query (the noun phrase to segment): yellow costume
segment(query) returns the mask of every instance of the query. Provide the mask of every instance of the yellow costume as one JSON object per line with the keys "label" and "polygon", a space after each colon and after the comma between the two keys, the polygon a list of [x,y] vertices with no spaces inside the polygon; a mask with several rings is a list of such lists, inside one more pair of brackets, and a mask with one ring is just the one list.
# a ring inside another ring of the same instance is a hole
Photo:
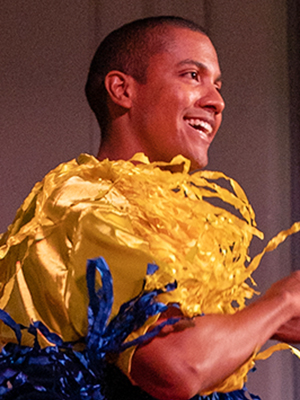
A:
{"label": "yellow costume", "polygon": [[[237,183],[220,173],[205,171],[189,174],[189,161],[181,156],[176,157],[171,163],[150,163],[144,155],[138,154],[130,161],[98,161],[94,157],[82,154],[78,159],[62,164],[45,176],[44,180],[36,185],[19,210],[13,223],[2,237],[0,243],[0,308],[8,312],[16,322],[28,326],[31,320],[43,322],[50,330],[59,334],[66,341],[73,341],[87,334],[87,310],[88,300],[85,275],[87,259],[103,256],[111,270],[115,295],[112,316],[116,315],[121,305],[138,294],[142,289],[148,263],[154,262],[160,267],[156,273],[147,277],[146,290],[162,288],[170,282],[178,281],[178,289],[160,295],[159,300],[165,304],[176,303],[180,305],[183,315],[189,317],[209,313],[232,313],[244,307],[246,299],[252,297],[254,290],[246,282],[258,264],[261,254],[247,268],[244,264],[250,261],[247,252],[253,235],[262,236],[255,226],[254,213],[244,193]],[[253,366],[254,355],[242,368],[230,377],[216,390],[231,391],[242,387],[248,370]],[[130,360],[134,349],[130,348],[119,356],[118,364],[124,372],[130,371]],[[15,340],[12,330],[1,323],[0,334],[2,344]],[[236,209],[238,216],[209,201],[213,198],[221,199],[224,204]],[[141,330],[132,333],[128,340],[145,332],[158,318],[151,318]],[[231,191],[218,185],[215,181],[223,177],[231,187]],[[24,335],[22,344],[32,345],[32,337]],[[267,251],[278,244],[284,238],[278,238],[268,246]],[[182,172],[170,172],[174,166],[181,166]],[[294,226],[293,231],[299,230],[299,226]]]}

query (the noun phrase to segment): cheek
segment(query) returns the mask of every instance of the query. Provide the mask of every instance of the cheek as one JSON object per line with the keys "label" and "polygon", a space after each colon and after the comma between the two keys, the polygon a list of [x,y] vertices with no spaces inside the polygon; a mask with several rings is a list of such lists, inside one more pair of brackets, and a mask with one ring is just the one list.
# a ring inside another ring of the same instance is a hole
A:
{"label": "cheek", "polygon": [[189,87],[183,86],[181,85],[174,89],[172,93],[173,100],[172,102],[174,107],[178,108],[179,109],[184,113],[186,109],[188,109],[195,105],[195,104],[199,97],[199,95]]}
{"label": "cheek", "polygon": [[203,94],[200,88],[197,89],[186,91],[185,96],[186,102],[189,107],[197,107],[199,106],[198,102],[202,99],[203,95]]}
{"label": "cheek", "polygon": [[184,109],[186,108],[186,102],[183,96],[179,96],[178,94],[171,91],[170,91],[169,95],[163,99],[160,100],[162,100],[159,104],[159,108],[161,112],[164,111],[165,117],[166,119],[173,120],[176,118],[180,118],[181,119],[184,113]]}

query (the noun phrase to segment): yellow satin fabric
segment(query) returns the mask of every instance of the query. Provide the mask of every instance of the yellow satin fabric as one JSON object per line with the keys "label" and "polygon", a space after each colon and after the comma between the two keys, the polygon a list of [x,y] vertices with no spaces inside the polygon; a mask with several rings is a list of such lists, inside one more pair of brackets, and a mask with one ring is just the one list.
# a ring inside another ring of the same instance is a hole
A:
{"label": "yellow satin fabric", "polygon": [[[262,236],[255,226],[254,213],[243,191],[238,184],[221,173],[202,171],[189,175],[190,162],[181,156],[176,157],[171,163],[150,163],[144,155],[138,154],[130,161],[98,161],[94,157],[83,154],[78,159],[62,164],[48,174],[41,183],[37,183],[19,210],[13,223],[0,240],[0,307],[8,312],[17,322],[27,325],[33,320],[39,320],[68,341],[75,340],[87,334],[87,306],[88,302],[85,275],[86,259],[101,256],[105,258],[112,272],[115,296],[112,316],[116,315],[120,305],[137,295],[141,290],[148,262],[156,262],[160,268],[154,275],[147,277],[146,288],[150,290],[162,287],[176,279],[179,287],[174,291],[161,295],[160,300],[166,303],[178,303],[184,315],[190,317],[206,313],[233,313],[245,306],[245,300],[252,297],[254,290],[246,282],[257,265],[263,254],[254,259],[247,268],[244,264],[249,261],[248,248],[253,235]],[[248,370],[253,366],[255,355],[243,367],[225,381],[216,390],[229,391],[242,387]],[[124,371],[128,370],[134,348],[130,349],[120,356],[118,363]],[[1,323],[0,334],[2,343],[14,340],[14,334]],[[287,231],[266,247],[265,252],[275,247],[292,231]],[[155,320],[151,318],[139,332],[135,332],[130,338],[147,330]],[[215,182],[220,179],[227,181],[230,191]],[[222,205],[213,205],[208,201],[214,197],[222,201]],[[225,209],[224,205],[236,209],[237,216]],[[31,338],[24,337],[24,344],[31,344]],[[170,172],[174,167],[181,168],[181,172]],[[291,228],[296,231],[300,229],[299,224]]]}

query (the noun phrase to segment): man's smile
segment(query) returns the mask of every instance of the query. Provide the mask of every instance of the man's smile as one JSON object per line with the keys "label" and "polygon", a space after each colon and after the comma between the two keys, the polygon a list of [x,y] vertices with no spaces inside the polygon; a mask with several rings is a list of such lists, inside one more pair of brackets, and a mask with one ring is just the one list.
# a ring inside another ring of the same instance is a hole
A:
{"label": "man's smile", "polygon": [[184,119],[188,124],[190,126],[198,131],[200,131],[206,135],[208,137],[210,137],[213,131],[213,127],[212,124],[202,119],[198,118],[193,118],[185,117]]}

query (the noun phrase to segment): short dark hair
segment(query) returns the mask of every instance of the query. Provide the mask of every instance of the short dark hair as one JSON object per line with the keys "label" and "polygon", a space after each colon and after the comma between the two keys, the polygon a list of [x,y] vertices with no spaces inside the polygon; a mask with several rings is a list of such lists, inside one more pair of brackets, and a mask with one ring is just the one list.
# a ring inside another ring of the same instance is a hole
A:
{"label": "short dark hair", "polygon": [[126,24],[110,33],[102,42],[98,48],[92,61],[85,90],[89,104],[96,116],[104,136],[109,118],[107,104],[107,92],[105,88],[104,81],[107,74],[113,70],[117,70],[131,76],[140,83],[146,83],[147,77],[147,69],[150,57],[164,50],[167,43],[167,35],[169,27],[175,27],[184,28],[206,34],[203,28],[195,22],[180,17],[168,16],[160,16],[141,19]]}

